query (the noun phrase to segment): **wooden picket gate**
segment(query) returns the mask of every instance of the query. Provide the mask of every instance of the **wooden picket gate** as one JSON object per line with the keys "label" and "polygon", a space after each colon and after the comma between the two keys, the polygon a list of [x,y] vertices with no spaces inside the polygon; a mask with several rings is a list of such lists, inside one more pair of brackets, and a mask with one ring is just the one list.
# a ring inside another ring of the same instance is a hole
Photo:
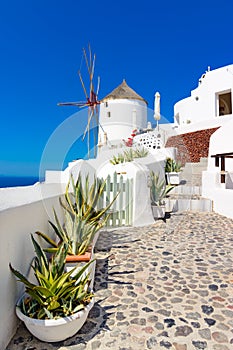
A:
{"label": "wooden picket gate", "polygon": [[110,215],[106,225],[108,227],[128,226],[132,225],[133,203],[133,179],[128,179],[124,180],[123,175],[120,175],[115,172],[112,176],[108,174],[106,181],[105,190],[102,197],[99,201],[97,207],[102,208],[106,206],[117,196],[109,211]]}

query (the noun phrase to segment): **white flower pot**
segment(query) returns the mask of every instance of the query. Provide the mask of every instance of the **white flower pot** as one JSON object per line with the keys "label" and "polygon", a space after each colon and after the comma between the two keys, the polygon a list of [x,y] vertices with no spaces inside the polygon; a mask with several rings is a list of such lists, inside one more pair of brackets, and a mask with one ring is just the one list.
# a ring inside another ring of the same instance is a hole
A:
{"label": "white flower pot", "polygon": [[152,205],[152,210],[153,216],[155,219],[164,218],[165,216],[165,205],[160,206]]}
{"label": "white flower pot", "polygon": [[164,199],[165,201],[165,212],[173,212],[177,211],[177,200],[175,199],[166,198]]}
{"label": "white flower pot", "polygon": [[[16,313],[19,319],[23,321],[25,325],[32,335],[33,335],[40,340],[47,342],[55,342],[62,341],[76,334],[81,328],[85,322],[87,318],[89,313],[95,302],[94,297],[93,297],[90,303],[82,310],[70,316],[62,318],[56,319],[40,320],[31,318],[23,314],[19,306],[16,306]],[[21,301],[25,296],[24,296],[19,300]]]}
{"label": "white flower pot", "polygon": [[175,185],[179,185],[180,181],[180,172],[168,172],[170,173],[166,173],[167,181],[168,184]]}

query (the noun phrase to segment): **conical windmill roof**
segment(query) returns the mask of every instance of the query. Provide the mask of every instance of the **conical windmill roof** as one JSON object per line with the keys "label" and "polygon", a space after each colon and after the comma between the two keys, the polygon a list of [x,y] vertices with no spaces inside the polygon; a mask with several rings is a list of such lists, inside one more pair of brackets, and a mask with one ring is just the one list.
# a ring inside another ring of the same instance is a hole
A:
{"label": "conical windmill roof", "polygon": [[128,85],[124,78],[123,82],[110,93],[105,97],[102,100],[103,102],[107,100],[114,99],[131,99],[144,101],[147,105],[148,104],[146,100],[139,95],[131,88]]}

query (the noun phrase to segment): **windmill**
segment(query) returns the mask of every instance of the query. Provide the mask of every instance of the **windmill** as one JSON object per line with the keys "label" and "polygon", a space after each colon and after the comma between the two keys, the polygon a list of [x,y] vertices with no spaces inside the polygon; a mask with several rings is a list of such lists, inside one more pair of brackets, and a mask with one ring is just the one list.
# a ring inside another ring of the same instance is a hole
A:
{"label": "windmill", "polygon": [[[88,154],[88,158],[90,158],[90,124],[95,121],[98,127],[98,115],[99,111],[98,106],[101,103],[98,99],[98,95],[100,83],[100,79],[98,76],[96,92],[93,81],[95,65],[95,60],[96,56],[92,54],[91,48],[89,44],[88,49],[88,55],[84,47],[83,52],[82,60],[84,56],[86,65],[89,78],[89,92],[86,88],[81,74],[81,65],[78,73],[81,83],[86,99],[86,101],[68,102],[62,102],[57,104],[60,106],[76,106],[81,108],[84,107],[88,107],[88,119],[86,127],[83,136],[83,141],[87,135]],[[94,130],[94,151],[96,156],[97,127]]]}

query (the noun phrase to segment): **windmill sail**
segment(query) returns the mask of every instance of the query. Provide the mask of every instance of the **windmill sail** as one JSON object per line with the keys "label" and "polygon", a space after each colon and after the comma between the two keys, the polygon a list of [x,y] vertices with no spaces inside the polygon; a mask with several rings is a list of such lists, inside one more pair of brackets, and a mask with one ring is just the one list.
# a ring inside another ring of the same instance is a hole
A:
{"label": "windmill sail", "polygon": [[98,95],[100,83],[99,76],[97,83],[97,89],[95,92],[93,80],[94,79],[95,59],[95,54],[92,56],[91,48],[89,44],[88,48],[89,52],[89,59],[87,53],[85,49],[83,49],[83,54],[86,64],[87,70],[89,77],[89,95],[88,93],[81,74],[81,72],[79,69],[78,73],[80,80],[86,99],[86,101],[68,102],[61,102],[57,104],[60,106],[76,106],[80,108],[84,107],[88,107],[88,118],[86,127],[83,136],[83,141],[87,135],[88,154],[88,158],[90,158],[90,128],[91,122],[96,124],[96,128],[94,128],[94,145],[95,149],[94,151],[96,157],[96,148],[97,132],[97,127],[99,123],[99,115],[98,105],[101,103],[98,100]]}

